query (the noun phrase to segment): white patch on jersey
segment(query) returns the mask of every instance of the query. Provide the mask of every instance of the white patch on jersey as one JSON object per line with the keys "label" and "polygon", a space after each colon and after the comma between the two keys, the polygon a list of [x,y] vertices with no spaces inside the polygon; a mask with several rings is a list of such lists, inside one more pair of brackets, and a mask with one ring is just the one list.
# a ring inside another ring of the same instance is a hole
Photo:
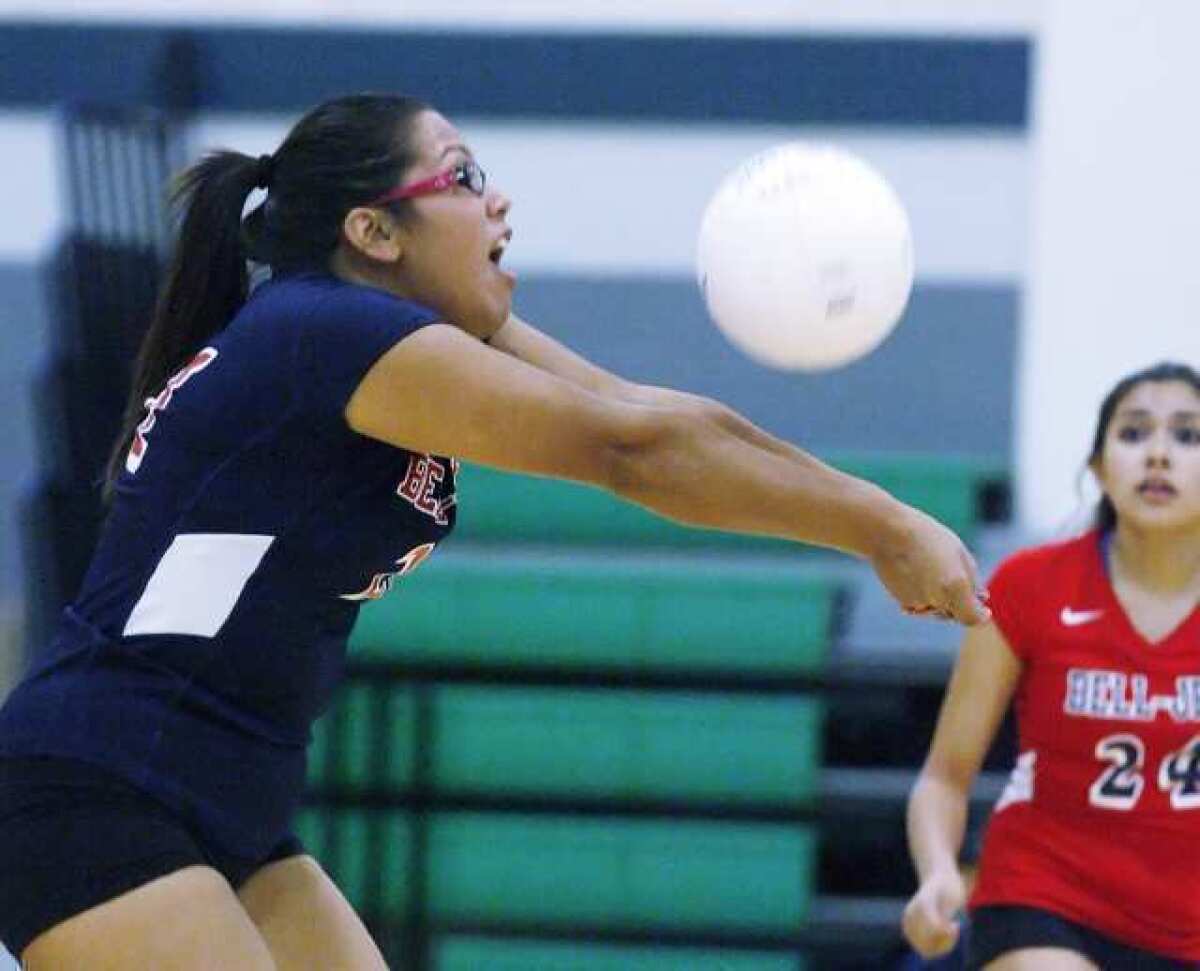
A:
{"label": "white patch on jersey", "polygon": [[275,537],[268,535],[221,533],[178,534],[160,560],[122,630],[124,636],[155,634],[177,634],[214,637],[231,614],[246,584],[264,557]]}
{"label": "white patch on jersey", "polygon": [[1036,750],[1020,753],[1008,782],[995,805],[995,811],[998,812],[1015,803],[1028,802],[1033,799],[1036,755]]}

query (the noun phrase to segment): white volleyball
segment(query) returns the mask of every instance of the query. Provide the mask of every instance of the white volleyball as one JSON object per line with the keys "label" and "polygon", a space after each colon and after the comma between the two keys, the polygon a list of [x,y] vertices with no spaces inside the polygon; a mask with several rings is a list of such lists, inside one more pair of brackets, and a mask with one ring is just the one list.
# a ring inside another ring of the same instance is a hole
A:
{"label": "white volleyball", "polygon": [[888,336],[902,315],[912,289],[914,275],[911,230],[905,207],[887,181],[864,159],[835,146],[794,142],[771,148],[746,160],[723,179],[704,211],[697,247],[697,274],[709,314],[732,343],[760,363],[787,370],[820,370],[840,366],[868,354]]}

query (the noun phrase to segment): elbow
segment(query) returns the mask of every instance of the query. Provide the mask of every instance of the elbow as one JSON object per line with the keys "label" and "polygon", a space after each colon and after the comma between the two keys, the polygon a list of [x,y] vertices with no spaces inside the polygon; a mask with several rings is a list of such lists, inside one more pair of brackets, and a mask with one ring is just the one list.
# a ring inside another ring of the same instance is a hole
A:
{"label": "elbow", "polygon": [[622,498],[645,505],[651,503],[654,493],[669,488],[677,479],[681,458],[687,451],[683,444],[695,431],[696,417],[684,408],[634,405],[623,408],[621,418],[607,428],[598,449],[601,460],[601,481],[597,483]]}

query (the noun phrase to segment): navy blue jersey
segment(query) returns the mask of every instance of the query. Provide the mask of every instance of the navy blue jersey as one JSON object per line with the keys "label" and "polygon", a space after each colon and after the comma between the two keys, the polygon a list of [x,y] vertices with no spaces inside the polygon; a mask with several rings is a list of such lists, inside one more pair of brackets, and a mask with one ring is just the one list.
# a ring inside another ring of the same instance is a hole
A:
{"label": "navy blue jersey", "polygon": [[113,505],[79,596],[64,616],[56,637],[0,711],[0,753],[68,756],[104,765],[167,803],[228,850],[250,856],[266,851],[286,830],[304,784],[304,751],[313,721],[328,704],[341,676],[347,639],[361,602],[384,594],[394,578],[416,567],[454,525],[456,461],[413,453],[356,434],[346,425],[344,406],[366,372],[387,349],[436,318],[432,311],[373,289],[316,274],[283,278],[260,287],[235,319],[149,400],[115,491]]}

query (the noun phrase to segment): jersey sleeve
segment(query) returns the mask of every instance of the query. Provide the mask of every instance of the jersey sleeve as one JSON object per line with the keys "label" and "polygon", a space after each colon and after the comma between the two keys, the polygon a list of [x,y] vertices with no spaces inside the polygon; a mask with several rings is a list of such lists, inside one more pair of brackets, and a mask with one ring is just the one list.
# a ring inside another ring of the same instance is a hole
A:
{"label": "jersey sleeve", "polygon": [[320,300],[304,322],[299,348],[300,398],[306,411],[319,421],[340,418],[356,388],[376,361],[394,345],[416,331],[441,319],[437,313],[425,307],[367,287],[344,286]]}
{"label": "jersey sleeve", "polygon": [[1032,551],[1021,551],[1006,558],[997,567],[988,583],[989,601],[994,621],[1015,655],[1025,661],[1034,642],[1031,630],[1040,558]]}

